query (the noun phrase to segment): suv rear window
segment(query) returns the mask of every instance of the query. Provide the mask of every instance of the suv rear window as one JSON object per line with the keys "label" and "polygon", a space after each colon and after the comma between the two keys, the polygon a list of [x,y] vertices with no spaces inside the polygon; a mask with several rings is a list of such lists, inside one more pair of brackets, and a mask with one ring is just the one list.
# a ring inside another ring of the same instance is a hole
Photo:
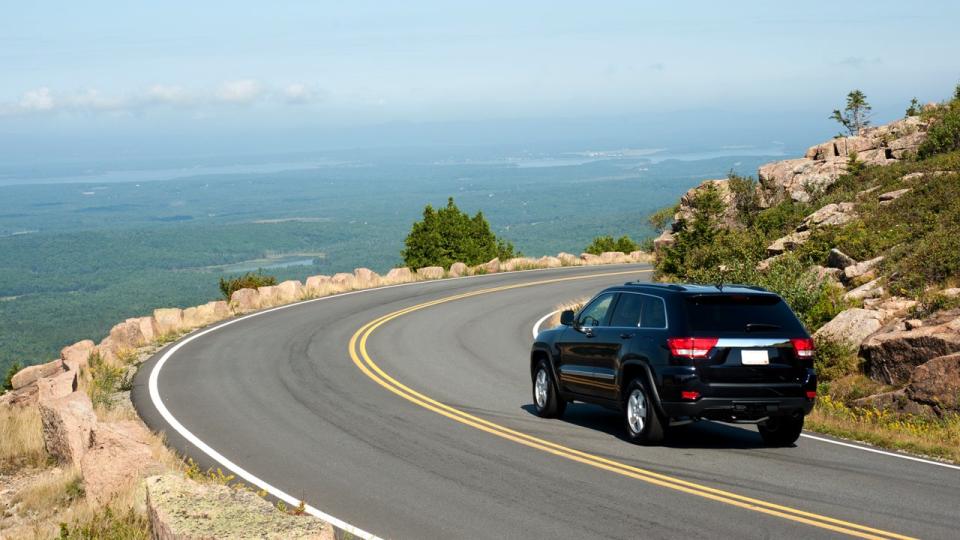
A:
{"label": "suv rear window", "polygon": [[722,295],[697,295],[686,298],[687,318],[691,330],[695,332],[754,332],[758,333],[771,332],[789,332],[800,336],[804,331],[803,327],[789,307],[781,298],[771,295],[750,295],[724,294]]}

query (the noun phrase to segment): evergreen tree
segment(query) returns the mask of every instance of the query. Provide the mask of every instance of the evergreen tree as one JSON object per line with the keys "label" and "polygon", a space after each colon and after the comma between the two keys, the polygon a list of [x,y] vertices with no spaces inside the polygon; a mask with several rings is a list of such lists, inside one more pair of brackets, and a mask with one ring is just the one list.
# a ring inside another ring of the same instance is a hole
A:
{"label": "evergreen tree", "polygon": [[482,213],[478,211],[472,218],[457,207],[452,197],[448,201],[446,207],[436,210],[429,204],[425,207],[422,220],[414,223],[405,241],[405,248],[402,253],[405,264],[412,268],[435,266],[449,267],[453,262],[461,262],[471,265],[483,263],[497,257],[504,259],[515,256],[512,244],[496,237]]}
{"label": "evergreen tree", "polygon": [[850,135],[858,135],[862,129],[869,126],[870,122],[869,118],[871,113],[872,108],[867,101],[865,95],[862,91],[855,89],[848,94],[846,106],[843,113],[839,110],[835,109],[829,118],[835,120],[847,129]]}

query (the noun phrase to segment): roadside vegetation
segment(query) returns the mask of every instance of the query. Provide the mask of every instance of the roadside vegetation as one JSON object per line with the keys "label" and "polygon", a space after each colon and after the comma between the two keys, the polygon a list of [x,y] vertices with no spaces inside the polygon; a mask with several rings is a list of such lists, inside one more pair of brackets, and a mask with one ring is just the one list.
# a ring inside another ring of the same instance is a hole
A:
{"label": "roadside vegetation", "polygon": [[262,286],[272,286],[277,284],[276,276],[266,275],[260,270],[256,272],[249,272],[237,277],[221,277],[219,280],[219,289],[226,300],[229,301],[233,293],[238,290],[246,288],[251,288],[255,289]]}
{"label": "roadside vegetation", "polygon": [[599,255],[605,252],[622,252],[628,254],[639,249],[639,245],[626,235],[616,239],[611,236],[607,235],[597,237],[583,250],[587,253]]}
{"label": "roadside vegetation", "polygon": [[520,255],[515,250],[513,244],[497,237],[492,231],[482,212],[478,212],[472,217],[459,209],[451,196],[446,206],[436,210],[429,204],[424,208],[422,220],[414,223],[410,232],[405,240],[405,248],[401,253],[406,266],[412,268],[420,268],[432,266],[448,267],[455,262],[460,262],[470,265],[477,265],[498,257],[503,261]]}

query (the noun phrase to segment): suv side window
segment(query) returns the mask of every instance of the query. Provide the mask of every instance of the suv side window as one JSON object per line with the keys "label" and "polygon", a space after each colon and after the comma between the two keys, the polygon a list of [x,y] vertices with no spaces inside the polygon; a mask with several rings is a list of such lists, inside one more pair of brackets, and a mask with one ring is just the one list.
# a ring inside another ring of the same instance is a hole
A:
{"label": "suv side window", "polygon": [[620,298],[617,303],[611,319],[610,325],[616,327],[639,327],[641,320],[641,314],[646,297],[638,294],[625,293],[621,293]]}
{"label": "suv side window", "polygon": [[644,300],[640,320],[640,328],[663,329],[667,327],[665,305],[663,299],[655,296],[643,296]]}
{"label": "suv side window", "polygon": [[580,312],[578,319],[580,325],[586,327],[594,327],[604,325],[611,304],[614,297],[614,293],[608,293],[598,297]]}

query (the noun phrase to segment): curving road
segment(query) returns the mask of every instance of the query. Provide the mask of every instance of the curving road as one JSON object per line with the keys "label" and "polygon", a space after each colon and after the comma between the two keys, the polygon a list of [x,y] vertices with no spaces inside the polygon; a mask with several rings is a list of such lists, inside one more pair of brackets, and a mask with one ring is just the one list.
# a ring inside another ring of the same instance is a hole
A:
{"label": "curving road", "polygon": [[804,437],[793,448],[765,449],[753,428],[705,422],[677,429],[665,447],[641,448],[619,439],[620,420],[617,414],[590,405],[572,404],[563,420],[543,420],[531,414],[528,357],[532,325],[560,301],[592,294],[604,286],[649,277],[646,267],[628,265],[572,268],[493,275],[377,289],[306,302],[226,322],[187,337],[161,351],[140,370],[134,390],[134,403],[151,428],[165,432],[170,443],[206,467],[226,465],[252,483],[268,486],[273,494],[307,502],[358,534],[394,538],[653,538],[886,537],[956,538],[960,490],[960,470]]}

